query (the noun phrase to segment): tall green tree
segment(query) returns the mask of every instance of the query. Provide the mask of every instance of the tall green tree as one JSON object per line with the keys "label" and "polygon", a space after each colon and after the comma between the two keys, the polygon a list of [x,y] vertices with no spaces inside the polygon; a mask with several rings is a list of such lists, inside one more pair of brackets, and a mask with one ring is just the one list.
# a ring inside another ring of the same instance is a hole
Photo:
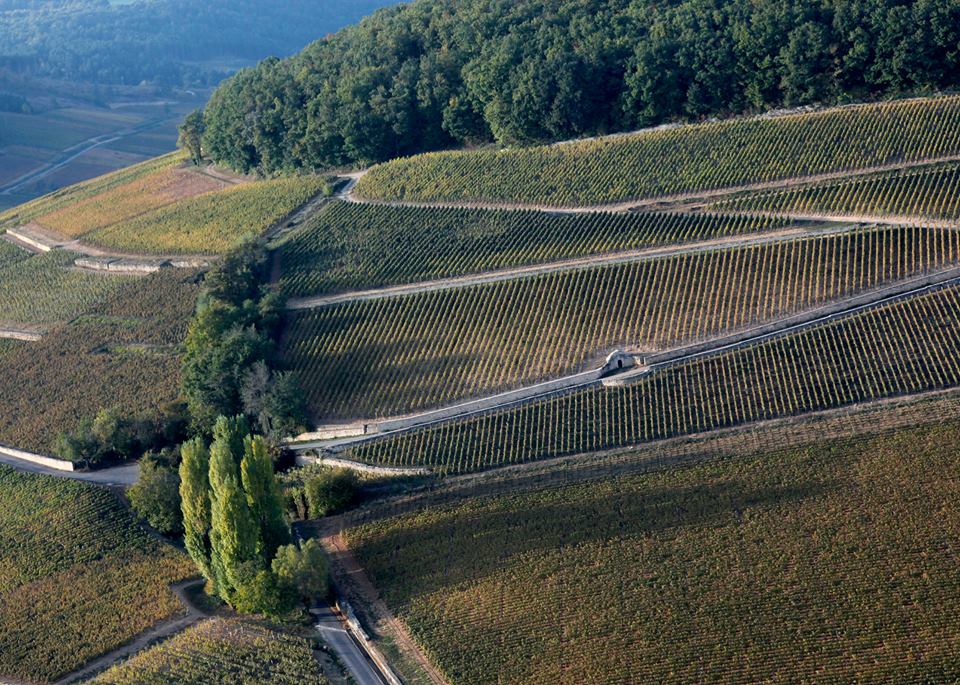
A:
{"label": "tall green tree", "polygon": [[180,483],[180,493],[184,532],[185,548],[206,580],[215,583],[211,562],[211,547],[209,535],[211,523],[209,469],[209,453],[202,438],[197,438],[183,444],[181,448]]}
{"label": "tall green tree", "polygon": [[257,528],[256,551],[262,559],[273,559],[279,546],[290,543],[290,532],[285,517],[281,493],[274,472],[273,463],[265,440],[259,436],[248,436],[244,442],[244,455],[241,465],[242,482],[253,521]]}
{"label": "tall green tree", "polygon": [[184,120],[178,127],[179,134],[177,143],[180,148],[186,150],[190,155],[194,165],[200,166],[203,160],[202,142],[205,126],[203,114],[202,110],[195,110],[187,116]]}

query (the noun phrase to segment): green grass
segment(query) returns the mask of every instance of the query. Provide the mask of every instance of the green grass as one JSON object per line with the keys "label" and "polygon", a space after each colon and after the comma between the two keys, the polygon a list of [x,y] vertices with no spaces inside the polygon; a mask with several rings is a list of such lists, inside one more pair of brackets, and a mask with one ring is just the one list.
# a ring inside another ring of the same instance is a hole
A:
{"label": "green grass", "polygon": [[348,541],[387,602],[454,685],[657,683],[662,685],[797,682],[813,685],[843,683],[943,683],[960,681],[960,565],[955,545],[960,533],[960,427],[955,423],[882,437],[835,442],[536,492],[471,500],[347,530]]}
{"label": "green grass", "polygon": [[325,208],[302,227],[287,235],[278,245],[283,271],[280,288],[291,297],[401,284],[598,254],[780,229],[786,225],[786,221],[687,215],[602,213],[564,215],[530,211],[503,211],[396,207],[336,202]]}
{"label": "green grass", "polygon": [[510,203],[556,206],[592,205],[702,191],[823,173],[855,170],[893,163],[960,154],[960,96],[835,108],[818,113],[724,121],[544,147],[432,153],[394,161],[373,168],[359,183],[356,190],[366,197],[391,200]]}
{"label": "green grass", "polygon": [[6,265],[0,264],[0,281],[3,285],[4,296],[0,301],[0,321],[41,325],[67,321],[88,310],[114,293],[125,283],[137,277],[87,273],[71,268],[76,255],[65,251],[56,250],[15,261]]}
{"label": "green grass", "polygon": [[241,185],[181,201],[148,214],[102,228],[86,236],[85,240],[93,244],[113,249],[156,254],[185,254],[190,253],[219,254],[260,235],[272,225],[304,204],[311,198],[328,188],[327,180],[318,176],[279,179]]}
{"label": "green grass", "polygon": [[50,682],[126,642],[155,623],[169,618],[181,611],[181,604],[167,587],[170,583],[193,576],[196,570],[185,554],[161,543],[140,529],[119,500],[109,491],[73,481],[22,473],[0,464],[0,674],[22,680]]}
{"label": "green grass", "polygon": [[89,685],[260,685],[264,683],[279,685],[324,685],[328,682],[323,676],[319,665],[312,652],[312,645],[305,639],[276,632],[265,627],[236,620],[210,619],[193,627],[162,644],[139,654],[127,662],[113,668],[91,681]]}
{"label": "green grass", "polygon": [[882,398],[952,387],[960,384],[960,289],[954,287],[890,304],[764,342],[659,369],[624,388],[597,388],[392,438],[354,448],[354,458],[390,466],[428,465],[442,472],[469,471],[558,456],[637,445],[649,441],[865,402]]}
{"label": "green grass", "polygon": [[341,304],[295,314],[289,323],[284,352],[288,365],[297,372],[318,421],[390,416],[447,404],[600,366],[605,356],[614,349],[654,350],[741,329],[956,261],[960,252],[960,234],[948,229],[886,228],[854,232],[579,270],[465,288]]}

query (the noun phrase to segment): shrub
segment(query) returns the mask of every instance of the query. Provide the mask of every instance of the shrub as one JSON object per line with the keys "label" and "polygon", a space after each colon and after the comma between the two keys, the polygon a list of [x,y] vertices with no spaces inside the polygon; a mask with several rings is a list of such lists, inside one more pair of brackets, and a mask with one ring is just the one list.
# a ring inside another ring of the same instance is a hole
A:
{"label": "shrub", "polygon": [[180,479],[176,469],[152,458],[146,458],[141,461],[140,472],[137,483],[129,489],[127,493],[134,511],[160,533],[171,536],[182,534],[183,526],[179,491]]}
{"label": "shrub", "polygon": [[342,469],[326,470],[307,480],[305,484],[305,494],[310,516],[314,518],[322,517],[344,509],[354,501],[357,495],[356,480],[352,473]]}

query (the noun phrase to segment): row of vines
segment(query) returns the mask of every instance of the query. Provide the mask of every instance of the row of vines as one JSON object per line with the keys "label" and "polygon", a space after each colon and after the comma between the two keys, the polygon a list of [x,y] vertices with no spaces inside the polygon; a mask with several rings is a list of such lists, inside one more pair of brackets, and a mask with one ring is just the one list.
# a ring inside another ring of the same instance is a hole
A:
{"label": "row of vines", "polygon": [[301,296],[422,281],[577,257],[776,230],[786,225],[786,221],[765,218],[716,216],[712,215],[604,213],[561,214],[535,211],[505,211],[458,208],[420,208],[333,202],[300,229],[287,235],[278,246],[283,272],[279,287],[287,296]]}
{"label": "row of vines", "polygon": [[467,288],[370,301],[359,301],[307,311],[293,316],[286,338],[285,358],[297,373],[318,420],[386,416],[423,409],[573,373],[599,363],[611,349],[654,350],[743,328],[890,282],[955,263],[960,257],[960,233],[945,229],[886,227],[709,252],[693,252],[671,257],[546,275]]}
{"label": "row of vines", "polygon": [[357,447],[356,458],[387,465],[428,465],[443,471],[460,472],[548,457],[620,447],[663,438],[846,405],[897,395],[960,385],[960,291],[951,288],[892,304],[761,344],[655,371],[634,385],[617,389],[595,389]]}
{"label": "row of vines", "polygon": [[167,585],[192,576],[196,571],[186,555],[161,544],[137,526],[131,514],[111,492],[78,482],[23,473],[0,465],[0,674],[31,682],[53,681],[96,657],[119,646],[157,622],[177,614],[181,605]]}
{"label": "row of vines", "polygon": [[359,183],[356,190],[365,197],[381,200],[506,203],[552,206],[583,206],[665,196],[827,173],[860,170],[883,165],[950,157],[960,154],[960,97],[953,96],[854,106],[778,117],[730,120],[543,147],[431,153],[390,162],[373,168]]}
{"label": "row of vines", "polygon": [[303,638],[277,632],[258,625],[234,620],[210,619],[106,672],[91,681],[90,685],[243,685],[260,685],[267,682],[276,685],[325,685],[329,682],[322,676],[319,663],[314,657],[311,644]]}
{"label": "row of vines", "polygon": [[722,211],[751,212],[779,215],[830,215],[866,218],[916,218],[922,220],[955,222],[960,216],[960,164],[951,163],[892,173],[887,173],[784,190],[768,191],[716,203],[715,208]]}

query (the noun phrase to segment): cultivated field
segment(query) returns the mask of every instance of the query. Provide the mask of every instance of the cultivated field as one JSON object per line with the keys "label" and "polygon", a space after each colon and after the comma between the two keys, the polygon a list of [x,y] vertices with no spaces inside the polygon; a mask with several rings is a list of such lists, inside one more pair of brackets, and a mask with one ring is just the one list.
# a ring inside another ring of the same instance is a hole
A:
{"label": "cultivated field", "polygon": [[0,300],[0,322],[6,322],[42,325],[68,321],[93,307],[116,292],[135,277],[128,276],[87,273],[72,267],[76,254],[58,250],[32,256],[16,247],[21,254],[16,257],[4,258],[11,247],[3,246],[0,250],[0,279],[4,295]]}
{"label": "cultivated field", "polygon": [[383,596],[450,681],[455,684],[731,683],[800,682],[813,684],[955,682],[960,676],[960,571],[954,542],[960,533],[959,425],[951,424],[876,438],[817,444],[804,449],[723,460],[575,486],[470,501],[348,530],[347,539]]}
{"label": "cultivated field", "polygon": [[116,223],[88,234],[84,239],[95,245],[128,252],[162,254],[180,254],[187,253],[220,254],[256,237],[319,193],[328,189],[327,182],[321,177],[309,176],[264,181],[236,186],[183,200],[154,212]]}
{"label": "cultivated field", "polygon": [[883,165],[960,155],[960,96],[845,107],[814,113],[723,121],[543,147],[431,153],[391,162],[373,168],[359,183],[356,190],[364,197],[386,200],[504,203],[557,206],[593,205],[703,191],[833,172],[846,172]]}
{"label": "cultivated field", "polygon": [[51,682],[94,658],[117,647],[154,624],[180,613],[181,605],[167,585],[194,575],[195,567],[184,554],[162,544],[141,530],[112,493],[82,483],[21,473],[0,464],[0,674],[30,682]]}
{"label": "cultivated field", "polygon": [[687,253],[674,257],[559,273],[468,288],[371,301],[357,301],[293,315],[286,338],[285,357],[300,379],[318,419],[390,416],[565,375],[599,364],[607,353],[616,348],[651,350],[709,337],[796,312],[885,283],[958,261],[960,234],[952,230],[884,227],[710,252]]}
{"label": "cultivated field", "polygon": [[655,371],[635,384],[622,388],[597,388],[354,448],[355,458],[386,465],[428,465],[445,472],[469,471],[549,457],[621,447],[678,435],[707,431],[753,421],[775,418],[898,395],[956,386],[960,381],[960,328],[960,289],[952,288],[893,303],[765,342]]}
{"label": "cultivated field", "polygon": [[199,288],[195,272],[171,269],[146,277],[125,281],[120,289],[70,324],[55,327],[39,342],[17,345],[7,354],[0,356],[0,385],[6,389],[0,396],[0,440],[23,448],[49,453],[59,432],[73,429],[81,419],[93,417],[101,407],[121,407],[127,412],[152,411],[177,397],[179,390],[179,345],[185,334]]}
{"label": "cultivated field", "polygon": [[955,221],[960,218],[960,164],[949,163],[825,183],[804,187],[758,193],[716,203],[715,208],[722,211],[738,211],[809,215],[843,215],[881,217],[915,217],[922,220]]}
{"label": "cultivated field", "polygon": [[259,685],[266,683],[281,685],[324,685],[328,682],[323,676],[308,640],[277,632],[251,623],[220,619],[210,619],[106,672],[91,681],[89,685]]}
{"label": "cultivated field", "polygon": [[301,228],[287,235],[277,246],[283,269],[280,288],[288,296],[303,296],[415,282],[599,254],[778,230],[787,222],[774,219],[699,215],[600,213],[578,214],[554,214],[542,212],[420,208],[333,202]]}

